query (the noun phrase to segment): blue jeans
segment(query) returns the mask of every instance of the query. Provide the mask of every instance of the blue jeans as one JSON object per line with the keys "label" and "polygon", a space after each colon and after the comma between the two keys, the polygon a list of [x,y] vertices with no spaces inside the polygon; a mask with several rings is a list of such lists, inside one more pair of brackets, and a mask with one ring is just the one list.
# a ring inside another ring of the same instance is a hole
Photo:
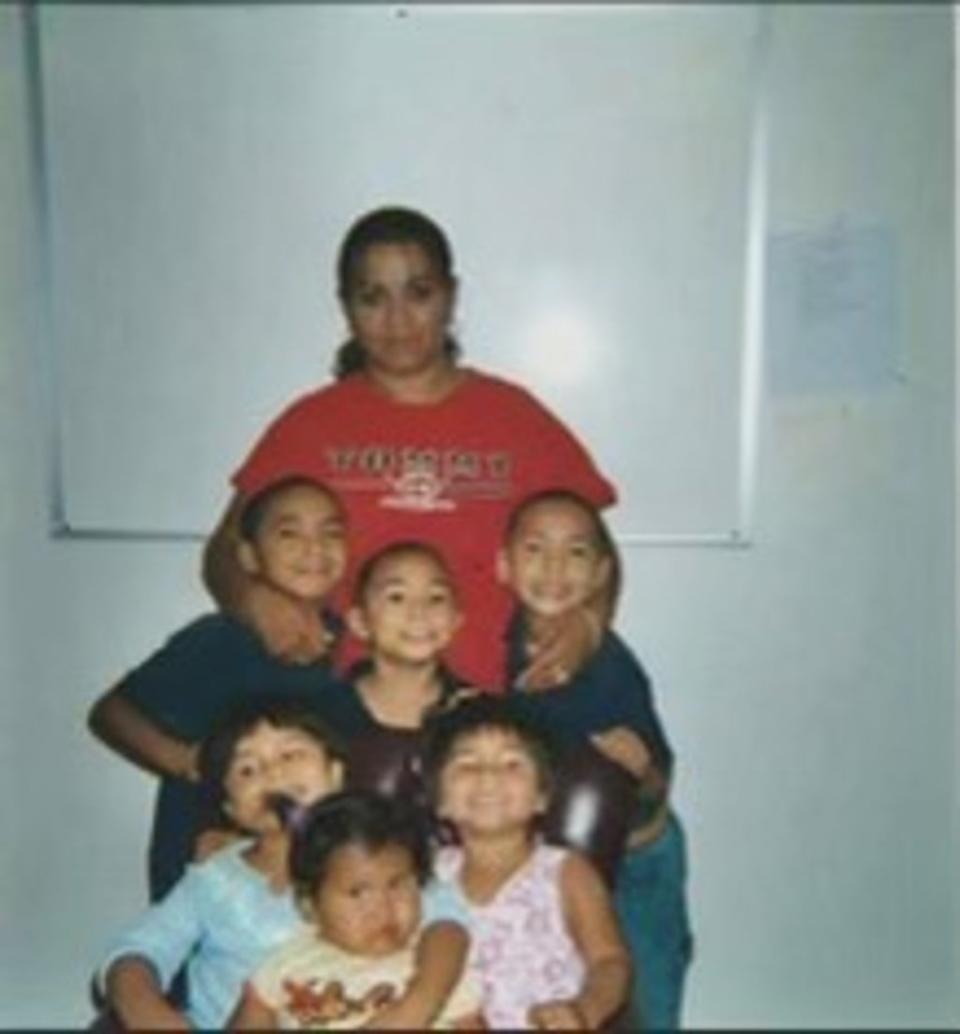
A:
{"label": "blue jeans", "polygon": [[663,832],[655,841],[626,853],[618,872],[614,895],[615,908],[632,956],[634,970],[630,1001],[631,1029],[675,1031],[679,1029],[684,980],[692,955],[693,941],[688,918],[685,889],[686,877],[685,837],[679,821],[671,814]]}

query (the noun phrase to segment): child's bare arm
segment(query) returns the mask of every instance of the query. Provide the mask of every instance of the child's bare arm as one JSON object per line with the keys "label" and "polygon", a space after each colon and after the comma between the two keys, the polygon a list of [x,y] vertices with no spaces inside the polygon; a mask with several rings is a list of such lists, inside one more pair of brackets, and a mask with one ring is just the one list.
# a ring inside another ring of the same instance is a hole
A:
{"label": "child's bare arm", "polygon": [[462,975],[469,945],[469,938],[464,926],[449,920],[442,920],[430,924],[424,930],[417,945],[414,975],[403,995],[395,1002],[381,1010],[365,1024],[366,1028],[381,1030],[407,1030],[428,1028],[438,1015]]}
{"label": "child's bare arm", "polygon": [[187,742],[172,735],[151,719],[122,693],[122,683],[102,695],[89,712],[88,725],[91,732],[109,747],[140,767],[155,774],[175,777],[193,781],[197,781],[197,744]]}
{"label": "child's bare arm", "polygon": [[105,979],[106,998],[125,1028],[131,1030],[190,1030],[190,1025],[185,1016],[167,1001],[153,966],[144,957],[130,955],[121,957],[110,966]]}
{"label": "child's bare arm", "polygon": [[644,780],[651,771],[652,754],[642,738],[626,725],[618,725],[590,736],[590,740],[596,748],[610,760],[617,764],[638,780]]}
{"label": "child's bare arm", "polygon": [[670,786],[669,778],[656,763],[651,752],[642,738],[628,726],[617,726],[589,737],[594,746],[609,759],[622,767],[637,780],[637,812],[635,818],[638,829],[651,830],[665,820]]}
{"label": "child's bare arm", "polygon": [[229,1030],[275,1030],[280,1029],[278,1019],[274,1011],[261,1001],[249,983],[245,983],[240,999],[225,1028]]}
{"label": "child's bare arm", "polygon": [[563,1001],[541,1003],[530,1010],[530,1021],[535,1027],[555,1029],[599,1029],[626,1001],[630,977],[629,955],[619,930],[609,893],[599,874],[586,858],[573,852],[566,860],[561,875],[561,882],[567,925],[585,963],[586,971],[582,987],[576,997]]}
{"label": "child's bare arm", "polygon": [[204,548],[202,571],[204,584],[221,609],[254,628],[270,653],[294,663],[310,663],[325,655],[332,645],[331,638],[317,609],[297,601],[248,572],[242,566],[239,559],[241,499],[235,494]]}

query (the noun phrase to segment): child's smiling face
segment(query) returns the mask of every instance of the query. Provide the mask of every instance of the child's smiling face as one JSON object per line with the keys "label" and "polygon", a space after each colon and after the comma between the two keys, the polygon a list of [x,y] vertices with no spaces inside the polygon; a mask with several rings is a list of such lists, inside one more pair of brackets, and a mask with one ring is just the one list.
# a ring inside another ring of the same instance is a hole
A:
{"label": "child's smiling face", "polygon": [[250,833],[261,834],[278,830],[282,827],[271,801],[274,796],[282,795],[302,805],[309,805],[339,789],[342,782],[342,766],[318,739],[302,729],[293,727],[276,727],[264,721],[238,740],[224,779],[225,811],[240,828]]}
{"label": "child's smiling face", "polygon": [[310,900],[312,915],[322,937],[348,953],[371,957],[386,956],[405,948],[419,927],[421,918],[421,897],[414,862],[409,850],[403,845],[390,843],[374,848],[358,843],[347,843],[332,854]]}
{"label": "child's smiling face", "polygon": [[465,733],[455,741],[440,773],[438,813],[465,835],[495,834],[529,828],[534,818],[546,809],[547,799],[538,765],[529,747],[518,734],[509,729],[489,726]]}
{"label": "child's smiling face", "polygon": [[307,484],[299,484],[283,490],[268,502],[253,541],[243,540],[240,545],[240,561],[245,570],[294,597],[311,602],[323,600],[344,574],[347,561],[346,527],[343,514],[337,502],[322,488]]}
{"label": "child's smiling face", "polygon": [[437,560],[427,552],[405,550],[378,560],[358,606],[350,610],[349,620],[355,633],[370,644],[372,654],[396,662],[416,664],[435,660],[451,641],[462,619],[449,575]]}
{"label": "child's smiling face", "polygon": [[498,573],[501,581],[511,587],[527,610],[540,616],[551,617],[568,612],[586,603],[603,585],[611,574],[611,561],[598,542],[590,514],[581,506],[570,500],[552,499],[532,504],[522,513],[505,547],[498,556]]}

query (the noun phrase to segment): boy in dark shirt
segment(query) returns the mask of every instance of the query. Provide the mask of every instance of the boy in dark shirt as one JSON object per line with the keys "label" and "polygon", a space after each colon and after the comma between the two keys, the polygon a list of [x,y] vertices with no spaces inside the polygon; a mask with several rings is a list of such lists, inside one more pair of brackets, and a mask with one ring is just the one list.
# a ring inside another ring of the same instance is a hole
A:
{"label": "boy in dark shirt", "polygon": [[515,510],[508,525],[505,543],[497,558],[498,576],[516,595],[520,607],[509,628],[507,685],[525,711],[544,724],[558,741],[573,746],[587,742],[636,779],[637,803],[625,853],[616,875],[615,906],[634,959],[631,1011],[638,1029],[674,1030],[679,1028],[683,984],[692,948],[685,897],[686,864],[683,831],[667,800],[674,758],[655,710],[649,680],[628,646],[609,628],[602,631],[597,649],[561,686],[530,693],[515,688],[517,676],[528,663],[528,643],[536,639],[537,623],[583,605],[615,581],[619,570],[614,542],[596,508],[574,493],[557,490],[533,495]]}
{"label": "boy in dark shirt", "polygon": [[[252,629],[222,612],[203,615],[174,634],[167,643],[105,693],[90,710],[89,727],[98,738],[132,762],[161,777],[149,850],[149,900],[158,901],[179,878],[194,854],[194,841],[204,819],[197,769],[198,745],[228,708],[241,699],[267,691],[304,697],[323,715],[325,696],[336,681],[328,659],[302,665],[285,662],[270,654]],[[246,571],[305,607],[320,608],[345,571],[347,555],[345,518],[339,502],[325,486],[304,478],[288,478],[265,488],[248,502],[242,514],[238,559]],[[332,640],[340,625],[332,613],[322,611]]]}

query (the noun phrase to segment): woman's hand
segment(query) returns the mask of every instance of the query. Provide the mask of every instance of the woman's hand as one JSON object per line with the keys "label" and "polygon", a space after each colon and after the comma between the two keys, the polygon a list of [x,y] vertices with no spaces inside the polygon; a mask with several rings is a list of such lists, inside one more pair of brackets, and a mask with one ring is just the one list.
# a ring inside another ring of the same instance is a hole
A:
{"label": "woman's hand", "polygon": [[527,647],[531,661],[517,679],[518,687],[532,691],[546,690],[568,681],[583,665],[599,646],[603,633],[602,623],[592,609],[582,607],[554,617],[539,620]]}
{"label": "woman's hand", "polygon": [[238,606],[238,616],[255,630],[269,653],[290,663],[304,665],[313,663],[328,654],[335,639],[327,629],[318,608],[298,601],[284,593],[260,581],[252,581]]}

